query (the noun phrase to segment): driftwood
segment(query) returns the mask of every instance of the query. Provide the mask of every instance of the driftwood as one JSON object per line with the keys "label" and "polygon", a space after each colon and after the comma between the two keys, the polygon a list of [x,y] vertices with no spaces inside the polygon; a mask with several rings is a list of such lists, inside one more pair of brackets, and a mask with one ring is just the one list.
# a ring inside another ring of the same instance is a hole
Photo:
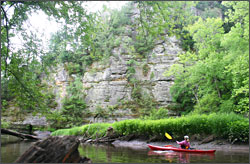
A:
{"label": "driftwood", "polygon": [[84,157],[84,158],[80,157],[80,155],[78,151],[79,141],[77,137],[73,136],[55,137],[51,136],[42,141],[38,141],[33,145],[21,156],[14,162],[17,163],[81,163],[86,162],[90,163],[91,162],[88,158]]}
{"label": "driftwood", "polygon": [[114,132],[113,127],[109,127],[106,132],[106,135],[103,137],[98,137],[97,133],[96,135],[96,139],[92,139],[91,137],[89,138],[90,137],[85,137],[85,134],[84,136],[79,138],[80,142],[83,143],[111,143],[121,138],[119,135]]}
{"label": "driftwood", "polygon": [[23,139],[27,139],[40,140],[38,137],[32,135],[21,133],[14,131],[6,129],[1,129],[1,134],[6,134],[15,136]]}
{"label": "driftwood", "polygon": [[117,140],[124,140],[129,141],[137,137],[134,134],[130,135],[122,136],[114,132],[113,127],[109,127],[106,132],[106,135],[103,137],[99,137],[99,139],[97,134],[96,139],[92,139],[91,137],[87,137],[84,135],[81,137],[79,137],[80,142],[83,143],[111,143]]}
{"label": "driftwood", "polygon": [[99,143],[111,143],[117,140],[124,140],[129,141],[133,139],[134,135],[124,136],[112,135],[114,136],[107,136],[95,139],[87,138],[79,138],[81,143],[96,143],[94,144]]}
{"label": "driftwood", "polygon": [[214,141],[215,137],[214,135],[211,135],[202,140],[199,144],[209,143],[210,142]]}
{"label": "driftwood", "polygon": [[115,141],[116,140],[118,139],[112,139],[108,137],[103,137],[101,138],[94,139],[88,138],[80,139],[80,142],[83,143],[111,143]]}

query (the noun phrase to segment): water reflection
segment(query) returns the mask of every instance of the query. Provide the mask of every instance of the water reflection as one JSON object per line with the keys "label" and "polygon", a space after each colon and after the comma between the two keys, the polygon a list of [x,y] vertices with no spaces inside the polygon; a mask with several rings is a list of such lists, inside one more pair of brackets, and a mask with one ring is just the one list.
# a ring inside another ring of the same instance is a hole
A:
{"label": "water reflection", "polygon": [[[213,154],[207,154],[187,153],[183,152],[163,151],[153,151],[148,148],[143,148],[134,146],[134,148],[129,147],[115,146],[111,144],[107,145],[101,145],[81,144],[78,149],[81,156],[85,156],[91,159],[93,163],[249,163],[249,150],[244,150],[246,151],[240,150],[236,151],[228,150],[218,150]],[[26,141],[16,142],[16,138],[7,138],[3,139],[3,136],[2,140],[5,144],[1,145],[1,158],[2,156],[1,163],[9,163],[13,162],[27,150],[33,143]],[[13,141],[17,143],[9,143]]]}
{"label": "water reflection", "polygon": [[140,148],[122,147],[117,147],[110,145],[98,145],[82,144],[79,148],[80,155],[85,156],[91,159],[93,163],[249,163],[249,157],[248,152],[237,152],[233,151],[219,150],[214,153],[201,153],[203,154],[186,152],[162,151],[154,151],[147,149],[143,148],[139,149]]}
{"label": "water reflection", "polygon": [[116,147],[112,145],[97,145],[83,144],[79,147],[78,151],[79,150],[81,156],[85,156],[91,159],[93,163],[146,163],[163,163],[167,160],[164,159],[154,158],[147,158],[147,154],[148,150],[146,149],[136,149],[125,147]]}
{"label": "water reflection", "polygon": [[21,141],[16,137],[5,135],[1,135],[1,162],[6,163],[12,163],[20,156],[31,146],[32,142],[28,141]]}
{"label": "water reflection", "polygon": [[198,161],[202,159],[202,160],[207,159],[209,161],[214,160],[215,158],[215,154],[213,153],[202,154],[192,153],[183,152],[165,151],[155,151],[151,150],[148,152],[148,156],[159,156],[163,157],[170,163],[176,162],[179,163],[190,163],[190,159],[194,160],[194,159]]}

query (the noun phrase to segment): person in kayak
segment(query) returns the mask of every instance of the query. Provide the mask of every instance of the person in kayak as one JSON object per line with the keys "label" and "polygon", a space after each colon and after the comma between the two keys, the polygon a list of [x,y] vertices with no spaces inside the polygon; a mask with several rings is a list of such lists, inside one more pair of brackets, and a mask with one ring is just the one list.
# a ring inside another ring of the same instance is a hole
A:
{"label": "person in kayak", "polygon": [[184,136],[184,140],[180,142],[178,141],[176,141],[177,145],[178,143],[182,149],[191,149],[190,146],[189,137],[188,136]]}

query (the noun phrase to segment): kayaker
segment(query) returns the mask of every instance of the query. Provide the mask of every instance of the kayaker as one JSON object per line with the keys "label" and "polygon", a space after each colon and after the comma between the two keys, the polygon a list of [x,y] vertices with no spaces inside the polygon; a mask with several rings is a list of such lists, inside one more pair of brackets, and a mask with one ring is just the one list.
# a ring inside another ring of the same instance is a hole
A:
{"label": "kayaker", "polygon": [[184,140],[180,142],[178,141],[176,141],[177,145],[178,143],[182,149],[190,149],[190,145],[189,138],[188,136],[184,136]]}

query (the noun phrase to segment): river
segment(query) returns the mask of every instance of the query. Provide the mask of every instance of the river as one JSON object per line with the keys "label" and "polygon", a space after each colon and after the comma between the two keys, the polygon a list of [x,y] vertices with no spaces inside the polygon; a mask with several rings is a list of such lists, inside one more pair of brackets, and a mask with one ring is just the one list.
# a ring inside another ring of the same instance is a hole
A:
{"label": "river", "polygon": [[[78,149],[81,156],[85,156],[91,159],[93,163],[249,163],[249,150],[226,150],[224,149],[216,150],[215,154],[204,154],[184,153],[168,151],[152,151],[145,147],[139,147],[135,148],[109,144],[110,145],[98,144],[100,145],[86,144],[80,144]],[[24,141],[19,141],[13,137],[2,135],[1,138],[1,163],[12,163],[22,154],[34,143],[30,142]]]}

